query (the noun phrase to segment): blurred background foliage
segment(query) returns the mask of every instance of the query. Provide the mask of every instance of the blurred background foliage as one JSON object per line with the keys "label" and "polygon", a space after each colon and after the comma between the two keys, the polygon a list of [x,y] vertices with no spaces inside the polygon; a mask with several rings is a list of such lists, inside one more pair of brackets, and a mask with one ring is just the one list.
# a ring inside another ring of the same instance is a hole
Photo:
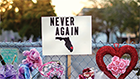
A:
{"label": "blurred background foliage", "polygon": [[[136,42],[139,42],[140,38],[140,0],[101,0],[102,2],[103,3],[98,3],[98,0],[89,0],[89,2],[93,2],[94,4],[91,9],[85,12],[84,15],[91,15],[92,17],[92,34],[94,34],[96,38],[100,32],[105,33],[107,36],[107,42],[109,42],[110,33],[114,33],[118,39],[119,38],[118,42],[122,42],[122,33],[131,33],[135,34],[135,38]],[[36,3],[30,0],[3,0],[3,3],[0,4],[1,6],[0,11],[1,9],[1,19],[0,28],[6,30],[12,30],[19,33],[19,34],[22,38],[25,36],[26,36],[28,40],[30,36],[34,34],[34,38],[41,36],[41,17],[44,16],[56,16],[55,9],[54,11],[54,7],[51,3],[51,0],[37,0],[37,2]],[[121,33],[120,34],[120,36],[118,36],[117,32]],[[12,1],[14,2],[9,2]]]}
{"label": "blurred background foliage", "polygon": [[[36,38],[40,36],[41,36],[41,17],[44,16],[56,16],[56,15],[53,8],[54,6],[51,5],[51,0],[38,0],[37,3],[32,2],[34,1],[28,0],[13,0],[13,2],[9,3],[8,0],[4,0],[2,4],[0,4],[2,5],[0,6],[5,8],[5,11],[3,12],[1,12],[1,18],[2,22],[1,24],[1,28],[5,30],[12,30],[19,33],[19,35],[23,38],[25,36],[26,36],[28,40],[32,34],[33,36],[34,34],[34,38]],[[7,4],[7,6],[11,5],[12,7],[13,8],[6,7]],[[3,10],[2,8],[1,10]]]}
{"label": "blurred background foliage", "polygon": [[[140,29],[139,31],[140,27],[140,1],[138,0],[104,0],[103,2],[105,3],[98,4],[96,4],[101,6],[100,7],[99,9],[96,5],[96,7],[93,5],[94,7],[87,12],[84,13],[84,15],[91,15],[92,17],[93,22],[92,23],[92,28],[93,26],[92,31],[93,31],[92,33],[96,35],[97,33],[102,32],[106,34],[108,39],[107,38],[107,42],[109,42],[109,36],[110,32],[114,33],[118,39],[119,36],[116,34],[119,30],[120,34],[120,40],[119,38],[118,42],[122,42],[122,33],[126,33],[124,32],[130,33],[134,33],[136,37],[135,37],[137,42],[139,41],[138,37],[140,37]],[[90,1],[97,2],[97,1],[90,0]],[[96,20],[100,19],[99,20],[99,21]]]}

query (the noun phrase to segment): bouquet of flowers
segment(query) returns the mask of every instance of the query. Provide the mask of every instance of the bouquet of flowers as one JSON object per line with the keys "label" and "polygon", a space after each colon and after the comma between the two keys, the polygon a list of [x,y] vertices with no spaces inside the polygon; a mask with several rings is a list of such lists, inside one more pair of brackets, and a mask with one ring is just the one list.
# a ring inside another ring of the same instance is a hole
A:
{"label": "bouquet of flowers", "polygon": [[120,57],[115,56],[112,58],[112,62],[109,64],[108,64],[107,68],[110,72],[111,70],[111,73],[115,76],[119,75],[117,74],[121,74],[125,73],[127,65],[128,66],[130,62],[130,61],[126,59],[127,60],[123,59],[118,58]]}
{"label": "bouquet of flowers", "polygon": [[12,64],[9,64],[9,65],[5,63],[5,62],[1,54],[0,55],[0,61],[2,65],[2,67],[0,69],[0,79],[17,79],[17,73],[15,69],[14,68],[13,64],[15,59],[13,60]]}
{"label": "bouquet of flowers", "polygon": [[82,71],[82,74],[79,75],[79,79],[94,79],[94,75],[95,71],[94,73],[94,68],[87,68]]}
{"label": "bouquet of flowers", "polygon": [[61,78],[64,73],[64,69],[63,66],[59,63],[61,62],[52,61],[47,63],[44,64],[44,66],[43,64],[39,70],[42,76],[43,75],[45,77],[47,77],[47,79],[61,79]]}

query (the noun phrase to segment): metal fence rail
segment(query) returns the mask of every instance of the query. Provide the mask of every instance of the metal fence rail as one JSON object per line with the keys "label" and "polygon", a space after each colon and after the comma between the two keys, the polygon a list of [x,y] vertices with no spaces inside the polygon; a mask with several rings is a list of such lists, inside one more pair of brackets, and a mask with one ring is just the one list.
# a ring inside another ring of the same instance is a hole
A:
{"label": "metal fence rail", "polygon": [[[25,57],[22,54],[23,51],[33,49],[31,48],[36,48],[40,53],[42,57],[43,61],[43,63],[46,63],[52,60],[59,60],[64,67],[65,71],[65,73],[63,77],[61,78],[64,79],[77,79],[79,74],[81,74],[83,69],[89,67],[93,67],[99,71],[100,71],[100,70],[97,65],[96,62],[96,53],[98,49],[102,47],[107,45],[108,46],[114,47],[113,46],[113,44],[98,42],[100,43],[93,43],[92,46],[92,50],[93,48],[92,53],[93,51],[92,55],[60,55],[46,56],[42,56],[42,43],[40,42],[0,42],[0,50],[2,55],[4,54],[2,53],[9,51],[13,51],[17,52],[18,50],[18,53],[13,53],[13,54],[17,54],[18,56],[18,58],[15,64],[13,64],[17,67]],[[32,74],[33,79],[42,79],[42,76],[39,74],[37,69],[33,71]],[[136,75],[136,71],[132,71],[126,78],[127,79],[138,79],[138,77]],[[140,44],[120,44],[119,47],[121,47],[125,45],[130,45],[137,49],[138,55],[139,55]],[[104,58],[104,60],[105,64],[109,64],[110,61],[111,63],[111,57],[110,55],[106,55]],[[12,54],[9,53],[5,53],[9,59],[12,58]],[[139,63],[136,65],[139,66]],[[7,61],[8,63],[11,61]],[[6,55],[2,56],[5,58],[4,56]],[[13,50],[14,49],[16,50]]]}

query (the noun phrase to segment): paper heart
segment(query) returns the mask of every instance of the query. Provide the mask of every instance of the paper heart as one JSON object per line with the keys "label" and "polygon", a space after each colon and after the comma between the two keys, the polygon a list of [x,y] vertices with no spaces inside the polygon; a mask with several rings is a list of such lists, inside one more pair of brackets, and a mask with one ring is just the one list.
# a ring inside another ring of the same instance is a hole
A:
{"label": "paper heart", "polygon": [[[120,58],[125,54],[129,54],[131,58],[131,61],[128,67],[127,68],[125,73],[120,75],[118,79],[123,79],[133,70],[137,63],[138,59],[138,54],[135,48],[131,46],[127,45],[123,46],[119,48],[119,44],[117,44],[115,42],[114,47],[116,48],[114,48],[110,46],[104,46],[100,48],[97,52],[96,57],[96,62],[101,71],[102,71],[111,79],[116,79],[116,78],[111,72],[107,70],[107,66],[105,64],[103,60],[103,57],[108,54],[110,54],[112,56],[118,56]],[[117,45],[117,47],[115,46]]]}

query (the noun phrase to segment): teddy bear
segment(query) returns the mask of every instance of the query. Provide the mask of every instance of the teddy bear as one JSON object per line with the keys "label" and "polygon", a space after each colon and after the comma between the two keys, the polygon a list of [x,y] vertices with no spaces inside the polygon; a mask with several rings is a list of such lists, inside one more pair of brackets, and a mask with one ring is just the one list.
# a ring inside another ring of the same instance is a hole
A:
{"label": "teddy bear", "polygon": [[41,57],[39,52],[34,48],[29,51],[25,51],[24,50],[23,55],[26,56],[26,59],[22,60],[23,65],[24,64],[28,64],[29,63],[35,68],[39,68],[43,65]]}

